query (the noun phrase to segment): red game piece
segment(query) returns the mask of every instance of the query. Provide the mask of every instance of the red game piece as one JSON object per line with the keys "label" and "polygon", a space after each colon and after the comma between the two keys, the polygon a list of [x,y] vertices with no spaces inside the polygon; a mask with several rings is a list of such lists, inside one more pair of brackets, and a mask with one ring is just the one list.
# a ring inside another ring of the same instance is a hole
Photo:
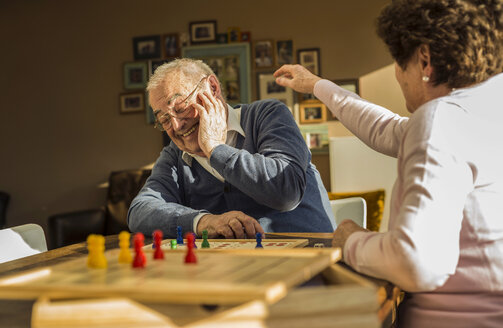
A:
{"label": "red game piece", "polygon": [[161,248],[161,243],[163,236],[163,234],[161,230],[155,230],[153,233],[154,244],[155,250],[153,257],[155,259],[164,259],[164,254]]}
{"label": "red game piece", "polygon": [[141,268],[145,267],[146,263],[146,260],[145,255],[142,248],[144,245],[144,235],[141,233],[137,233],[134,235],[134,239],[133,241],[136,254],[132,264],[133,268]]}
{"label": "red game piece", "polygon": [[187,233],[185,236],[185,237],[187,241],[187,253],[185,259],[185,263],[197,263],[197,259],[195,255],[194,248],[195,237],[194,236],[192,233]]}

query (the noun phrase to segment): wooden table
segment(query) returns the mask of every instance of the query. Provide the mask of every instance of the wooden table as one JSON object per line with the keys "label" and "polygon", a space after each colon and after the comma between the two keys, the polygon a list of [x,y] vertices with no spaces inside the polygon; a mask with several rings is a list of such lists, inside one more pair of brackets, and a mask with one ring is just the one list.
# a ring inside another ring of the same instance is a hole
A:
{"label": "wooden table", "polygon": [[[0,278],[16,273],[22,272],[28,270],[53,265],[70,260],[82,257],[87,255],[86,243],[79,243],[73,245],[67,246],[24,258],[0,264]],[[377,289],[380,306],[377,315],[383,327],[389,327],[393,320],[399,296],[399,290],[389,282],[377,279],[356,273],[344,264],[338,264],[343,267],[353,274],[352,279],[361,279],[362,284],[367,284],[374,285]],[[34,300],[0,300],[0,327],[29,327]],[[296,238],[309,239],[309,247],[313,247],[316,244],[322,244],[326,247],[331,247],[332,233],[270,233],[265,236],[271,239]],[[105,238],[105,243],[106,249],[113,249],[118,247],[118,239],[116,234]]]}

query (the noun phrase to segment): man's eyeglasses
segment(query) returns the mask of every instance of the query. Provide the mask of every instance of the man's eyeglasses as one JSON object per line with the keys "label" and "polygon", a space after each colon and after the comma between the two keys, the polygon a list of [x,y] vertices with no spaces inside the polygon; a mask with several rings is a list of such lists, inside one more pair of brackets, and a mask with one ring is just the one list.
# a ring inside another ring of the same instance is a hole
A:
{"label": "man's eyeglasses", "polygon": [[210,75],[206,75],[198,82],[196,86],[185,98],[180,101],[176,101],[183,95],[179,93],[174,94],[168,101],[168,106],[166,111],[163,115],[159,112],[153,114],[156,115],[154,127],[159,130],[164,131],[170,129],[172,126],[172,118],[182,119],[186,117],[193,112],[194,106],[190,105],[194,102],[199,89],[203,84],[204,80]]}

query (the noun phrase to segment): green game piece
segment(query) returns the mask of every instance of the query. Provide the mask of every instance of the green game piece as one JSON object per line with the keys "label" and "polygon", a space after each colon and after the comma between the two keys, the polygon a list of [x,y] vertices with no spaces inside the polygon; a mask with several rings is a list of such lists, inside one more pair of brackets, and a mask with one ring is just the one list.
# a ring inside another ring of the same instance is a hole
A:
{"label": "green game piece", "polygon": [[177,249],[177,240],[171,240],[171,249]]}
{"label": "green game piece", "polygon": [[210,245],[207,239],[208,239],[208,234],[207,230],[203,230],[202,234],[203,238],[202,245],[201,243],[201,248],[210,248]]}

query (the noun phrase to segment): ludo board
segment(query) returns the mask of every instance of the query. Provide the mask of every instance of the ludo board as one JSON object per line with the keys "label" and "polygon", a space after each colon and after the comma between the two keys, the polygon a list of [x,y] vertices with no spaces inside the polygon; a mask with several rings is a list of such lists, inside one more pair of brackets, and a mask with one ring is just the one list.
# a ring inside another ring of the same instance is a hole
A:
{"label": "ludo board", "polygon": [[[210,249],[228,250],[239,249],[247,250],[255,249],[257,242],[253,239],[207,239],[210,245]],[[308,239],[262,239],[261,245],[266,249],[277,249],[300,248],[308,245]],[[164,239],[161,244],[161,248],[164,250],[171,250],[171,239]],[[195,243],[198,249],[201,249],[202,239],[196,239]],[[177,248],[186,248],[186,240],[184,240],[184,245],[177,245]],[[148,250],[152,248],[152,243],[143,247]]]}

